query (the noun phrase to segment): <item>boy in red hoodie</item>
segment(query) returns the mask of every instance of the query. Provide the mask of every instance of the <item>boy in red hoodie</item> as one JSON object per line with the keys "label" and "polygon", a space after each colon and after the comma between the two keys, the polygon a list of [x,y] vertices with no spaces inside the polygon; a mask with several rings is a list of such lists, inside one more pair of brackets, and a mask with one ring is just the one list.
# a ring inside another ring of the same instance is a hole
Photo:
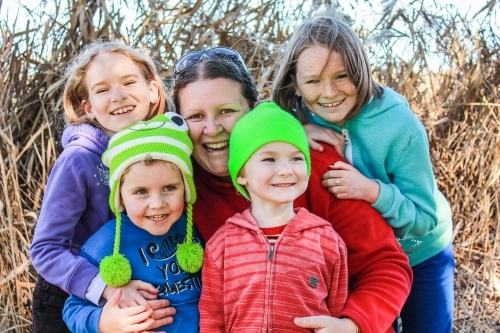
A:
{"label": "boy in red hoodie", "polygon": [[273,103],[263,103],[243,117],[235,126],[230,138],[229,168],[232,180],[238,191],[252,203],[249,209],[228,219],[225,225],[219,229],[206,245],[202,276],[203,286],[199,305],[201,332],[218,332],[309,331],[296,326],[293,321],[295,317],[318,315],[339,316],[347,298],[347,252],[344,242],[328,222],[310,213],[304,208],[293,209],[293,201],[306,190],[310,173],[310,157],[307,139],[301,124],[292,116]]}

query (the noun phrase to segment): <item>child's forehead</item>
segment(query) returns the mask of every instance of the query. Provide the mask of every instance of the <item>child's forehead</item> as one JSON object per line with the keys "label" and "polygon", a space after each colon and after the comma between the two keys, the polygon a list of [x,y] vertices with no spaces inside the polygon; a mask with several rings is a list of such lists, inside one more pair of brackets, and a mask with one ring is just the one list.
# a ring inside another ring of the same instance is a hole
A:
{"label": "child's forehead", "polygon": [[273,141],[275,142],[270,142],[265,144],[258,149],[257,149],[255,153],[274,153],[274,152],[278,153],[291,151],[295,152],[296,151],[300,151],[299,148],[292,144],[288,142],[280,141]]}

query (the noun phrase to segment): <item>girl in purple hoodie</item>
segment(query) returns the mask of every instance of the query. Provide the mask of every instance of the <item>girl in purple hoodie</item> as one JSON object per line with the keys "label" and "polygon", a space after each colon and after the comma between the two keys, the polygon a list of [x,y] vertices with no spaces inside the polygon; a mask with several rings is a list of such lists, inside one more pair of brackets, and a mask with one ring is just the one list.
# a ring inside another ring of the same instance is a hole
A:
{"label": "girl in purple hoodie", "polygon": [[[33,298],[33,332],[70,332],[62,319],[62,310],[69,293],[101,305],[115,293],[116,289],[105,284],[99,274],[98,268],[79,255],[81,246],[92,234],[113,217],[108,204],[110,190],[108,184],[108,168],[101,163],[101,155],[106,150],[110,137],[120,130],[138,121],[148,120],[157,115],[164,113],[167,102],[164,85],[158,74],[153,59],[139,51],[118,41],[95,41],[85,47],[81,53],[70,62],[65,73],[66,81],[63,97],[64,109],[68,126],[63,133],[62,142],[64,150],[57,160],[48,178],[41,210],[30,251],[32,262],[39,275]],[[167,300],[155,300],[157,291],[152,285],[139,281],[132,281],[122,288],[121,306],[142,305],[163,308],[168,306]],[[166,317],[161,324],[169,322],[172,318]]]}

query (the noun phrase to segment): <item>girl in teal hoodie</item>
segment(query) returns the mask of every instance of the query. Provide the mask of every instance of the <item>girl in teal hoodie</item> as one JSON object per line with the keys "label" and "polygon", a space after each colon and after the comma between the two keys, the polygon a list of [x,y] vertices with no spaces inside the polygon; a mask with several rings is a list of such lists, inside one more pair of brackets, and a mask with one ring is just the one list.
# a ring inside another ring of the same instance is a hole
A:
{"label": "girl in teal hoodie", "polygon": [[284,109],[294,114],[304,124],[313,124],[332,129],[331,136],[349,163],[336,162],[325,175],[323,184],[339,199],[360,199],[368,202],[377,209],[392,227],[399,243],[407,254],[414,273],[414,280],[411,293],[401,313],[404,332],[452,332],[454,294],[453,289],[454,260],[451,241],[452,229],[451,209],[443,194],[438,190],[429,155],[429,145],[424,127],[410,109],[406,99],[392,90],[377,83],[372,76],[368,58],[359,39],[354,31],[330,12],[321,13],[300,25],[287,44],[275,82],[274,101]]}

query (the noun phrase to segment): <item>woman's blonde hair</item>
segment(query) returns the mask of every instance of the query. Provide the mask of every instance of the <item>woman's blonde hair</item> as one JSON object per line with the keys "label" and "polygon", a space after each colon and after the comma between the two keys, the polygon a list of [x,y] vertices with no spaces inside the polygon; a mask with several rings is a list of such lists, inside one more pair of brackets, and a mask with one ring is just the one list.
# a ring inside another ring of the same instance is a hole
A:
{"label": "woman's blonde hair", "polygon": [[88,100],[89,96],[88,88],[85,82],[85,77],[89,66],[95,57],[100,53],[106,52],[123,54],[131,59],[139,68],[145,79],[149,82],[156,81],[158,85],[158,101],[150,106],[150,111],[145,120],[149,120],[155,116],[164,113],[166,107],[173,110],[173,104],[168,96],[166,87],[159,75],[154,61],[151,57],[119,40],[106,41],[104,40],[96,40],[84,47],[80,54],[71,60],[65,71],[66,82],[63,95],[63,102],[67,123],[72,125],[86,122],[100,127],[96,120],[91,120],[87,118],[84,110],[83,100]]}
{"label": "woman's blonde hair", "polygon": [[285,110],[292,113],[303,123],[307,123],[307,116],[302,103],[302,98],[296,95],[295,88],[296,69],[298,58],[302,51],[313,46],[322,46],[333,52],[339,53],[346,67],[347,75],[355,86],[357,91],[357,100],[352,110],[346,115],[346,119],[351,119],[358,115],[362,107],[367,104],[374,95],[381,97],[383,93],[383,89],[374,79],[372,75],[368,57],[357,35],[335,12],[332,8],[327,8],[304,22],[298,27],[287,44],[283,55],[280,59],[280,65],[274,82],[273,101]]}

